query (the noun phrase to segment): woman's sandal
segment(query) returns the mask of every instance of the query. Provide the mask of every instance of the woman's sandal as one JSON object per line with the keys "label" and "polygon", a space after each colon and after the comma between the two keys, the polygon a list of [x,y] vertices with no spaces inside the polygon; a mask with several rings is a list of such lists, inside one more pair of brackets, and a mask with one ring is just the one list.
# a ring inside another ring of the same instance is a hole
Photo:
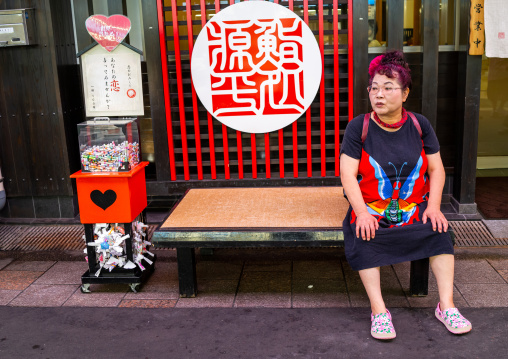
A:
{"label": "woman's sandal", "polygon": [[391,315],[388,309],[386,313],[382,313],[375,315],[371,314],[371,335],[375,338],[384,340],[393,339],[397,336],[393,325]]}
{"label": "woman's sandal", "polygon": [[471,323],[463,316],[461,314],[457,308],[450,308],[441,312],[440,303],[438,303],[435,313],[436,318],[442,322],[448,330],[454,334],[463,334],[471,331],[472,327]]}

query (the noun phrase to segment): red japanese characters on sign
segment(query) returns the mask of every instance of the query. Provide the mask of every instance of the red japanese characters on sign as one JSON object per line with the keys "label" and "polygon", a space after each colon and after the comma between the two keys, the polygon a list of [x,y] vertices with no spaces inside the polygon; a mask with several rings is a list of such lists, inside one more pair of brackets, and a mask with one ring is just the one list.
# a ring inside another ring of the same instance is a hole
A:
{"label": "red japanese characters on sign", "polygon": [[316,94],[321,78],[322,65],[319,47],[310,29],[297,15],[282,6],[268,2],[243,2],[228,7],[217,14],[207,24],[197,39],[191,63],[192,78],[197,93],[207,110],[217,119],[228,126],[241,131],[257,133],[277,130],[288,125],[302,115],[309,106]]}
{"label": "red japanese characters on sign", "polygon": [[303,99],[304,80],[303,75],[303,67],[302,22],[298,22],[294,19],[265,19],[254,22],[250,21],[226,21],[221,24],[213,22],[208,30],[210,64],[212,68],[211,81],[211,87],[213,107],[213,113],[216,117],[247,114],[263,115],[268,114],[299,114],[304,110]]}

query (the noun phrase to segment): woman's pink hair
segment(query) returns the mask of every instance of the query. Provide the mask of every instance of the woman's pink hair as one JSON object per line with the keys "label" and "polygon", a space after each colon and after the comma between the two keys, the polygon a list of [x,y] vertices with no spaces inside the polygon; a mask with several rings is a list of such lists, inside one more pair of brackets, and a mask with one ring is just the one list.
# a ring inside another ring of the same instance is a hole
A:
{"label": "woman's pink hair", "polygon": [[374,58],[369,65],[369,85],[371,85],[374,77],[377,74],[384,75],[389,78],[398,80],[403,88],[407,88],[411,89],[412,83],[409,66],[407,62],[404,60],[404,56],[402,52],[397,50],[391,50]]}

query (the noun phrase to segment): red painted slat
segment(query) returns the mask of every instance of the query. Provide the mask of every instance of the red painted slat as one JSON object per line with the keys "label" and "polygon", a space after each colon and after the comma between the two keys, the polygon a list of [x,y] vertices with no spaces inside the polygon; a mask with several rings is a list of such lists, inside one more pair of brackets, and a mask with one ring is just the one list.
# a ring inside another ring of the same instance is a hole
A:
{"label": "red painted slat", "polygon": [[[225,179],[230,179],[229,157],[228,137],[227,136],[227,128],[223,123],[222,126],[222,132],[224,163],[225,175]],[[220,0],[215,0],[215,8],[217,14],[221,9],[220,8]]]}
{"label": "red painted slat", "polygon": [[266,178],[271,178],[270,159],[270,144],[269,133],[265,133],[265,153],[266,173]]}
{"label": "red painted slat", "polygon": [[325,95],[324,72],[324,36],[323,32],[324,28],[323,21],[323,0],[318,0],[318,9],[319,15],[318,19],[319,27],[319,45],[321,54],[322,64],[322,74],[320,86],[320,136],[321,158],[321,176],[324,177],[326,176],[326,158],[325,131]]}
{"label": "red painted slat", "polygon": [[[294,121],[292,125],[293,147],[293,174],[294,178],[298,178],[298,140],[297,125],[297,121]],[[294,7],[293,0],[289,0],[289,10],[293,11]]]}
{"label": "red painted slat", "polygon": [[252,178],[255,179],[257,178],[257,159],[256,140],[256,135],[255,133],[251,133],[251,146],[252,166]]}
{"label": "red painted slat", "polygon": [[166,120],[169,156],[170,168],[170,176],[171,180],[176,180],[176,170],[174,152],[173,133],[172,128],[170,99],[168,73],[168,63],[166,39],[166,34],[164,22],[163,0],[158,0],[157,3],[158,23],[159,29],[159,42],[161,53],[161,58],[164,92],[164,99]]}
{"label": "red painted slat", "polygon": [[225,175],[225,179],[230,179],[230,172],[229,157],[228,140],[227,127],[224,125],[222,125],[223,148],[224,154],[224,161]]}
{"label": "red painted slat", "polygon": [[242,140],[242,135],[240,131],[236,131],[237,137],[238,165],[238,171],[239,179],[243,179],[244,178],[243,169],[243,159]]}
{"label": "red painted slat", "polygon": [[[306,112],[306,126],[307,160],[307,176],[312,178],[312,150],[311,145],[312,147],[311,134],[311,111],[310,106]],[[309,24],[308,4],[308,0],[304,0],[304,20],[307,25]]]}
{"label": "red painted slat", "polygon": [[294,178],[298,178],[298,140],[297,125],[297,121],[294,121],[292,125],[293,135],[293,174]]}
{"label": "red painted slat", "polygon": [[[283,142],[284,144],[283,135],[283,129],[278,130],[279,148],[279,168],[280,178],[284,178],[284,155]],[[279,0],[274,0],[274,3],[279,4]]]}
{"label": "red painted slat", "polygon": [[183,91],[182,74],[180,47],[178,23],[178,12],[174,11],[177,5],[175,0],[171,0],[172,11],[173,35],[175,53],[176,71],[177,81],[178,97],[180,121],[181,132],[182,148],[184,171],[184,180],[190,180],[189,171],[188,151],[187,144],[187,139],[185,117],[184,95]]}
{"label": "red painted slat", "polygon": [[[242,135],[240,131],[236,131],[237,141],[237,145],[238,163],[239,179],[243,179],[243,161],[242,142]],[[230,5],[234,5],[235,4],[235,0],[230,0]]]}
{"label": "red painted slat", "polygon": [[353,66],[353,5],[353,0],[348,0],[348,113],[349,121],[351,121],[353,117]]}
{"label": "red painted slat", "polygon": [[211,175],[212,179],[216,179],[217,178],[216,173],[216,163],[215,150],[213,124],[213,119],[210,113],[207,114],[208,125],[209,143],[210,153],[211,171]]}
{"label": "red painted slat", "polygon": [[[216,180],[216,171],[215,148],[214,141],[213,120],[211,114],[207,111],[207,121],[208,125],[209,143],[210,158],[211,174],[211,178]],[[206,14],[206,10],[205,6],[206,6],[205,0],[200,0],[201,14],[201,23],[203,28],[206,24],[207,18]]]}
{"label": "red painted slat", "polygon": [[278,132],[279,142],[279,168],[280,178],[284,178],[284,148],[283,131],[281,128]]}
{"label": "red painted slat", "polygon": [[[251,147],[252,167],[252,178],[255,179],[257,178],[257,160],[256,141],[256,135],[255,133],[251,133]],[[245,0],[243,1],[247,1],[249,0]]]}
{"label": "red painted slat", "polygon": [[[197,165],[198,179],[203,180],[202,156],[201,147],[199,117],[198,109],[197,98],[194,86],[191,80],[191,87],[193,107],[193,111],[194,129],[195,137],[196,155]],[[193,44],[193,32],[192,21],[191,2],[186,0],[186,5],[187,27],[188,37],[189,59],[192,60]]]}
{"label": "red painted slat", "polygon": [[339,161],[340,151],[340,120],[339,113],[340,115],[339,98],[339,65],[338,42],[338,0],[333,0],[333,18],[334,60],[334,90],[335,116],[334,121],[335,143],[335,176],[339,177],[340,173]]}

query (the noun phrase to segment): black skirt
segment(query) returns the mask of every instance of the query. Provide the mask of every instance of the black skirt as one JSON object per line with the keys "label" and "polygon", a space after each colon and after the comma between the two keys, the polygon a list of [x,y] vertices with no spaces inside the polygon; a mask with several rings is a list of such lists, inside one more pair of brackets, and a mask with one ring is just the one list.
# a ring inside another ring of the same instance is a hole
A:
{"label": "black skirt", "polygon": [[[429,219],[425,225],[421,221],[408,225],[397,227],[381,227],[376,231],[375,238],[368,241],[356,237],[356,223],[351,224],[351,212],[352,208],[350,207],[343,224],[346,258],[353,270],[360,270],[427,258],[437,255],[444,254],[454,254],[454,249],[450,234],[446,232],[433,231],[432,224]],[[420,209],[419,213],[423,213],[428,203],[424,202],[419,205]]]}

